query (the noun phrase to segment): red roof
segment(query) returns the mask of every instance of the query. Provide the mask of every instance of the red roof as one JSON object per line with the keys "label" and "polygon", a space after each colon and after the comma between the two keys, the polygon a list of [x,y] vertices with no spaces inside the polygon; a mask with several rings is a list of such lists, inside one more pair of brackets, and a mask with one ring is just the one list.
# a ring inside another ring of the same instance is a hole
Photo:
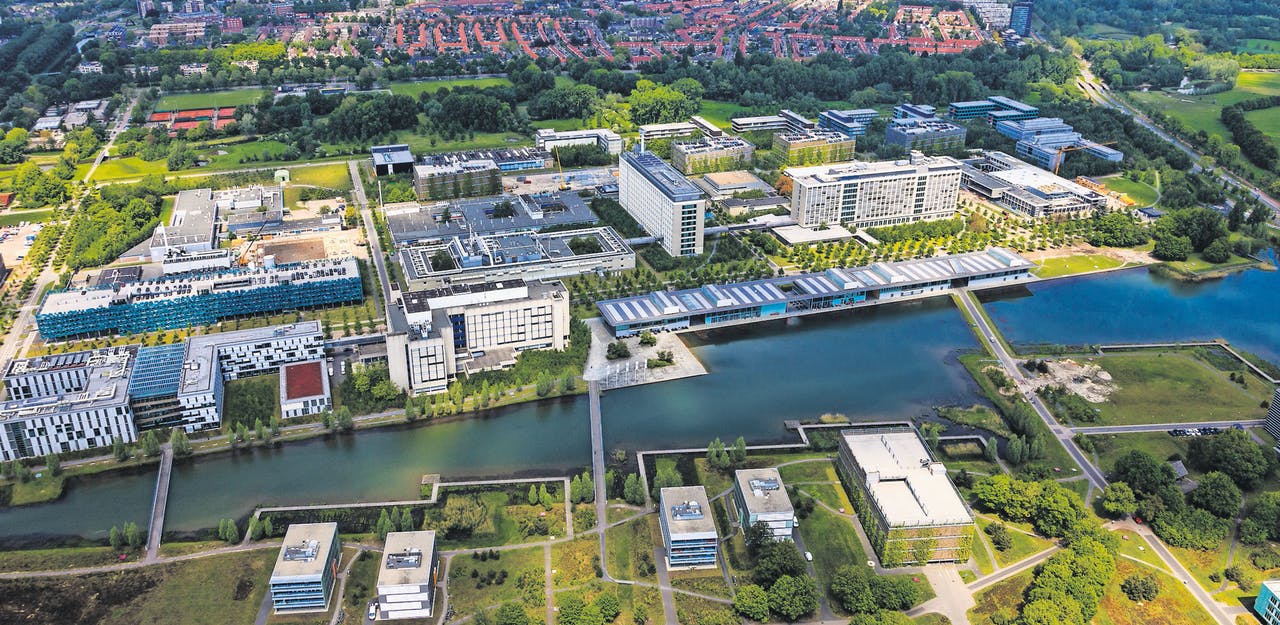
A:
{"label": "red roof", "polygon": [[284,371],[285,397],[290,400],[320,395],[324,392],[323,377],[324,373],[321,362],[316,361],[286,365]]}
{"label": "red roof", "polygon": [[216,129],[222,129],[228,125],[235,122],[235,119],[232,117],[224,117],[217,120],[214,125]]}
{"label": "red roof", "polygon": [[176,122],[172,124],[171,128],[175,130],[182,130],[193,129],[197,127],[202,121],[192,120],[190,121],[184,121]]}
{"label": "red roof", "polygon": [[172,114],[169,112],[156,112],[150,115],[149,121],[156,122],[170,121]]}
{"label": "red roof", "polygon": [[0,206],[7,207],[13,202],[14,197],[14,193],[8,192],[0,193]]}

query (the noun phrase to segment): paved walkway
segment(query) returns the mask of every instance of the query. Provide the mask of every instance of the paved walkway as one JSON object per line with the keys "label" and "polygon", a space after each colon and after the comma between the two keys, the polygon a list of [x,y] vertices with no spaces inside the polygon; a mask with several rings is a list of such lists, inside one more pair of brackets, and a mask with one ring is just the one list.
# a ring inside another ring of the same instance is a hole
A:
{"label": "paved walkway", "polygon": [[664,612],[666,625],[679,625],[671,586],[664,553],[662,547],[654,547],[653,555],[658,583]]}
{"label": "paved walkway", "polygon": [[908,614],[915,616],[928,613],[938,613],[947,617],[953,625],[968,625],[967,612],[976,605],[972,593],[960,577],[957,567],[953,564],[932,564],[924,567],[923,573],[936,593],[936,597],[912,609]]}
{"label": "paved walkway", "polygon": [[157,479],[157,484],[153,498],[153,505],[150,519],[145,562],[155,562],[158,558],[158,549],[162,539],[164,520],[166,511],[174,453],[170,444],[166,443],[162,445],[160,464]]}

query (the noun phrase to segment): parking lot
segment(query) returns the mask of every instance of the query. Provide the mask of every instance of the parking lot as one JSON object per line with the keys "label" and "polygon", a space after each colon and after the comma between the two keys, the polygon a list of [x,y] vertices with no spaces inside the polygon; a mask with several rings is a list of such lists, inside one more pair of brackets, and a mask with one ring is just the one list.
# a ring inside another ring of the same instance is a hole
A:
{"label": "parking lot", "polygon": [[24,226],[11,226],[0,229],[0,256],[7,267],[11,268],[17,265],[25,255],[26,251],[30,247],[26,238],[29,235],[33,237],[37,234],[41,226],[37,224],[28,224]]}

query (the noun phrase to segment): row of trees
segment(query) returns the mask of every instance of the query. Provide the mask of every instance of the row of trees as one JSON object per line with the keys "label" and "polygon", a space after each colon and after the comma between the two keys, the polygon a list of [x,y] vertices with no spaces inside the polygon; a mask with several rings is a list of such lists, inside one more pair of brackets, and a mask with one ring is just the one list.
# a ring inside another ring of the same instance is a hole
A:
{"label": "row of trees", "polygon": [[1280,96],[1270,96],[1248,100],[1223,108],[1220,115],[1223,125],[1230,131],[1233,141],[1240,148],[1241,154],[1255,165],[1265,170],[1278,171],[1277,167],[1280,163],[1280,153],[1273,141],[1246,117],[1245,112],[1280,107]]}

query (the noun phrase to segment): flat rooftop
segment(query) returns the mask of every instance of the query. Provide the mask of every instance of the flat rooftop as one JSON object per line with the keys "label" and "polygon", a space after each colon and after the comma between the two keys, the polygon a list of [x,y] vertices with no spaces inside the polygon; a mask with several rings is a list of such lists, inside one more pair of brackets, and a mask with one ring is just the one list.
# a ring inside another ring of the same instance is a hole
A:
{"label": "flat rooftop", "polygon": [[624,152],[620,158],[637,171],[651,184],[671,200],[675,202],[686,202],[701,199],[703,195],[702,191],[698,188],[676,169],[651,152]]}
{"label": "flat rooftop", "polygon": [[431,585],[431,564],[434,558],[436,531],[413,531],[411,532],[393,532],[387,533],[376,584],[378,588],[389,586]]}
{"label": "flat rooftop", "polygon": [[[546,234],[536,233],[517,233],[464,237],[454,237],[439,243],[412,245],[402,249],[398,258],[410,280],[481,274],[495,267],[527,267],[566,259],[630,255],[635,253],[611,227],[561,231]],[[575,240],[594,240],[601,247],[599,252],[576,253],[569,244]],[[450,256],[454,265],[453,269],[437,268],[431,260],[442,251]]]}
{"label": "flat rooftop", "polygon": [[284,399],[289,400],[295,400],[325,395],[325,370],[323,361],[314,360],[305,362],[289,364],[282,367]]}
{"label": "flat rooftop", "polygon": [[776,468],[739,470],[735,472],[735,482],[748,510],[758,514],[793,514],[793,506],[786,491],[779,472]]}
{"label": "flat rooftop", "polygon": [[972,514],[951,482],[943,465],[933,460],[918,433],[908,427],[867,431],[841,430],[841,443],[867,476],[866,488],[880,513],[891,527],[910,527],[956,525],[973,523]]}
{"label": "flat rooftop", "polygon": [[177,392],[185,395],[197,393],[209,392],[212,388],[213,376],[220,375],[217,353],[219,349],[230,346],[251,343],[256,343],[293,337],[317,336],[322,337],[320,320],[296,322],[291,324],[193,336],[186,341],[183,355],[182,370]]}
{"label": "flat rooftop", "polygon": [[157,227],[152,236],[150,245],[154,248],[184,246],[202,244],[212,245],[217,211],[211,187],[179,191],[175,200],[170,222]]}
{"label": "flat rooftop", "polygon": [[321,576],[327,563],[337,532],[337,523],[292,524],[288,527],[271,576],[271,583],[287,581],[299,578],[308,578]]}
{"label": "flat rooftop", "polygon": [[949,156],[916,156],[911,158],[898,160],[866,162],[861,161],[823,165],[787,168],[786,172],[796,184],[831,183],[867,178],[915,174],[921,170],[960,170],[961,162]]}
{"label": "flat rooftop", "polygon": [[138,349],[137,344],[95,350],[45,356],[11,361],[6,371],[5,378],[58,373],[78,369],[83,371],[83,385],[71,387],[60,393],[23,399],[0,402],[0,421],[28,418],[127,402],[130,379]]}
{"label": "flat rooftop", "polygon": [[[575,190],[566,192],[492,196],[425,203],[411,202],[388,204],[385,208],[388,227],[396,244],[400,244],[438,240],[461,236],[484,235],[537,230],[548,227],[572,224],[592,225],[598,223],[598,218]],[[509,217],[494,217],[495,208],[505,202],[512,202],[513,215]],[[448,223],[442,220],[447,207],[450,217]]]}
{"label": "flat rooftop", "polygon": [[716,529],[712,511],[704,487],[700,486],[685,486],[660,489],[660,506],[670,532],[674,536],[693,534],[705,534],[716,535]]}

